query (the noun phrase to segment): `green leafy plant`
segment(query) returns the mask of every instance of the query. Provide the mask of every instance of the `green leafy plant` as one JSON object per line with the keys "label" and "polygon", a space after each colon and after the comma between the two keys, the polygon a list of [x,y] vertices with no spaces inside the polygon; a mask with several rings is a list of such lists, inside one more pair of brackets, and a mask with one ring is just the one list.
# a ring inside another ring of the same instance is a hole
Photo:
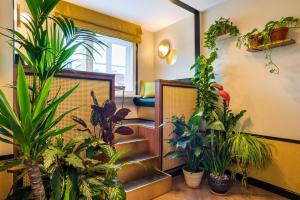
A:
{"label": "green leafy plant", "polygon": [[264,50],[265,54],[265,57],[267,61],[266,67],[268,68],[270,73],[279,74],[279,69],[272,59],[272,52],[271,48],[272,44],[272,35],[273,33],[276,29],[284,27],[289,28],[294,28],[298,26],[300,22],[300,19],[291,16],[289,17],[282,17],[280,20],[276,21],[271,21],[267,23],[262,31],[258,31],[258,29],[254,29],[250,32],[238,38],[237,47],[240,48],[244,46],[249,49],[250,48],[254,48],[255,50],[258,46],[259,48]]}
{"label": "green leafy plant", "polygon": [[202,112],[203,114],[201,115],[203,120],[208,120],[210,116],[212,111],[216,110],[216,104],[218,100],[218,95],[216,92],[216,88],[214,85],[215,74],[214,73],[213,62],[217,59],[217,55],[216,51],[213,51],[208,58],[202,55],[197,58],[197,62],[191,67],[191,69],[196,71],[192,79],[192,83],[197,87],[197,95],[196,112],[194,113],[198,113]]}
{"label": "green leafy plant", "polygon": [[229,35],[234,37],[239,35],[239,29],[232,23],[228,17],[228,19],[221,17],[212,24],[207,32],[204,33],[204,46],[209,49],[212,50],[218,50],[218,48],[216,46],[216,41],[217,37],[222,35],[229,34]]}
{"label": "green leafy plant", "polygon": [[18,158],[6,161],[0,168],[1,171],[17,166],[25,169],[28,174],[33,190],[34,199],[45,199],[45,193],[39,167],[39,161],[42,152],[46,149],[51,137],[62,134],[74,128],[74,126],[70,126],[59,129],[55,127],[63,118],[65,115],[69,114],[72,110],[66,112],[57,117],[55,117],[58,105],[66,99],[77,87],[77,85],[63,95],[54,99],[48,103],[48,96],[53,77],[48,78],[41,90],[36,103],[30,102],[29,88],[26,79],[23,66],[19,63],[18,71],[17,90],[19,110],[19,114],[14,112],[2,91],[0,91],[0,140],[6,143],[13,144],[18,149],[20,154]]}
{"label": "green leafy plant", "polygon": [[235,160],[237,165],[235,171],[237,172],[241,172],[243,176],[242,181],[243,185],[247,187],[247,177],[248,171],[250,167],[260,169],[266,168],[269,163],[270,163],[272,158],[272,154],[270,146],[262,139],[248,134],[244,134],[239,132],[234,132],[234,134],[230,134],[229,139],[230,144],[231,142],[231,153]]}
{"label": "green leafy plant", "polygon": [[170,152],[165,155],[166,157],[175,158],[181,158],[185,160],[187,164],[187,171],[194,172],[199,172],[203,170],[203,157],[205,140],[205,136],[201,133],[200,134],[198,130],[201,117],[200,115],[195,115],[190,118],[190,120],[186,123],[183,116],[179,118],[175,116],[172,117],[172,121],[170,123],[175,127],[173,131],[174,137],[168,140],[169,144],[177,149]]}
{"label": "green leafy plant", "polygon": [[[56,143],[48,147],[48,148],[43,154],[44,161],[43,165],[47,174],[50,178],[51,192],[51,199],[55,200],[66,199],[78,200],[83,199],[92,200],[96,199],[107,200],[125,200],[126,196],[125,191],[121,183],[118,182],[117,178],[117,172],[127,163],[121,164],[115,164],[118,160],[125,152],[117,152],[109,145],[102,140],[94,138],[87,134],[83,134],[71,139],[70,141],[65,144],[62,137],[56,137]],[[86,152],[89,147],[97,147],[97,153],[106,156],[107,162],[99,161],[87,156]]]}
{"label": "green leafy plant", "polygon": [[238,121],[243,117],[246,112],[246,110],[243,110],[238,113],[239,114],[234,114],[229,108],[226,104],[225,100],[223,103],[223,113],[221,113],[221,121],[222,121],[224,125],[224,129],[226,133],[230,133],[234,131],[234,129],[237,125]]}
{"label": "green leafy plant", "polygon": [[[91,106],[92,110],[91,115],[90,122],[93,127],[93,130],[90,129],[85,121],[75,116],[71,116],[73,120],[82,127],[76,130],[83,131],[87,131],[95,136],[102,139],[105,142],[113,147],[113,142],[116,134],[125,135],[129,135],[133,134],[133,130],[129,127],[121,126],[120,122],[125,119],[128,114],[129,114],[130,110],[126,108],[123,108],[118,110],[114,101],[108,100],[104,102],[103,106],[100,106],[94,92],[92,90],[91,94],[93,101],[93,105]],[[96,127],[99,126],[100,130],[98,134],[96,132]]]}
{"label": "green leafy plant", "polygon": [[26,63],[33,73],[33,79],[30,85],[26,79],[22,64],[18,66],[17,91],[19,113],[15,113],[9,104],[3,92],[0,90],[0,129],[1,141],[12,144],[19,150],[19,154],[18,158],[6,161],[0,168],[2,170],[17,166],[23,169],[28,173],[33,193],[34,199],[42,200],[46,199],[46,196],[39,166],[42,152],[48,147],[51,137],[62,134],[74,128],[74,126],[69,126],[61,129],[55,128],[65,115],[69,114],[72,110],[62,114],[56,118],[57,107],[78,87],[76,86],[64,94],[59,97],[59,91],[53,99],[48,98],[54,75],[62,71],[69,63],[69,59],[75,52],[79,46],[83,46],[89,52],[96,49],[89,45],[89,41],[102,46],[103,44],[94,33],[75,27],[74,22],[64,17],[50,16],[50,14],[60,0],[25,0],[30,11],[31,17],[23,24],[28,34],[24,36],[18,31],[10,29],[4,29],[8,32],[0,33],[12,41],[9,44],[20,56],[22,60]]}
{"label": "green leafy plant", "polygon": [[205,169],[215,176],[224,178],[228,177],[226,173],[227,170],[230,170],[232,162],[232,156],[230,150],[231,147],[229,142],[226,138],[226,137],[227,136],[222,133],[226,130],[222,122],[214,111],[212,113],[210,125],[209,123],[208,128],[211,131],[209,137],[210,139],[207,145],[207,151],[205,151],[204,158],[204,163]]}

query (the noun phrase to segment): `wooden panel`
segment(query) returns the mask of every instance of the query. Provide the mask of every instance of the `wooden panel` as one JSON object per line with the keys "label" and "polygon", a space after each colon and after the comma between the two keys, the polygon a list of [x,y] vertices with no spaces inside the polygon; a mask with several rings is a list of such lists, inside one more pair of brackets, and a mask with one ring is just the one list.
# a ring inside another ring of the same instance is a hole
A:
{"label": "wooden panel", "polygon": [[139,136],[145,138],[147,138],[149,143],[149,150],[151,154],[159,156],[160,154],[160,150],[159,152],[160,146],[160,139],[159,134],[155,129],[151,128],[143,127],[144,126],[139,126]]}
{"label": "wooden panel", "polygon": [[[178,116],[183,116],[187,119],[193,114],[195,106],[196,96],[197,94],[195,88],[188,88],[169,86],[163,86],[163,111],[162,115],[163,119],[163,122],[167,122],[171,120],[171,117],[175,115]],[[171,133],[173,129],[172,125],[167,125],[163,127],[162,134],[162,141],[163,145],[162,150],[162,167],[163,171],[172,169],[178,167],[183,164],[182,160],[176,159],[164,158],[164,155],[173,150],[175,150],[168,143],[166,140],[172,137]]]}
{"label": "wooden panel", "polygon": [[266,142],[271,145],[273,156],[273,160],[267,169],[259,170],[250,170],[249,176],[277,186],[296,193],[300,194],[300,176],[299,172],[300,166],[300,144],[286,142],[282,141],[278,141],[269,139],[266,139]]}
{"label": "wooden panel", "polygon": [[7,196],[11,188],[12,184],[13,176],[12,174],[8,174],[7,172],[0,172],[0,200],[4,200]]}
{"label": "wooden panel", "polygon": [[138,117],[136,117],[140,119],[153,120],[154,122],[155,118],[155,109],[150,107],[140,107],[136,108],[138,109]]}

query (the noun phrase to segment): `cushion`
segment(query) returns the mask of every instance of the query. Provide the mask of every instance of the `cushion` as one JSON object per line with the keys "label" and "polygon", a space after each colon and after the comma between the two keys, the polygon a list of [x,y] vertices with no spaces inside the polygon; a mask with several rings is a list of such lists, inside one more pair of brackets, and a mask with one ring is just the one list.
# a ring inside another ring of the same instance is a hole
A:
{"label": "cushion", "polygon": [[144,85],[144,93],[143,98],[154,98],[155,96],[155,82],[145,82]]}
{"label": "cushion", "polygon": [[136,106],[147,107],[155,107],[155,98],[133,98],[133,101]]}

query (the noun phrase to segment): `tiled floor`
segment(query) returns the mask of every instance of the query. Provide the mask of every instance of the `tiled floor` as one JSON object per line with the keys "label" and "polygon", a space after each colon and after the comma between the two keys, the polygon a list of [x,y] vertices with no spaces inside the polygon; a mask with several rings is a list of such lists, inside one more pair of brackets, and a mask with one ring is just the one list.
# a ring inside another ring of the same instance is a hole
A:
{"label": "tiled floor", "polygon": [[208,187],[204,182],[199,189],[191,189],[185,186],[184,180],[182,176],[177,177],[173,178],[173,190],[166,194],[154,200],[285,200],[286,198],[281,197],[261,189],[251,186],[249,186],[248,190],[242,187],[239,183],[235,183],[229,192],[227,196],[218,196],[214,195],[209,191]]}

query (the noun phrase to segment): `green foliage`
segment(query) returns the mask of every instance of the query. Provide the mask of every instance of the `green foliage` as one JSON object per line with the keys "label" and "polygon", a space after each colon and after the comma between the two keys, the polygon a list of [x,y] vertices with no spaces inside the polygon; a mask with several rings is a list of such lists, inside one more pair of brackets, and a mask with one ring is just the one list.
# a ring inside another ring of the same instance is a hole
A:
{"label": "green foliage", "polygon": [[[231,170],[235,173],[237,172],[241,172],[243,176],[242,181],[243,185],[247,186],[247,172],[250,167],[255,168],[261,169],[267,167],[272,158],[272,154],[270,148],[263,139],[247,134],[231,131],[233,129],[228,129],[226,133],[226,128],[215,112],[214,111],[211,117],[212,121],[207,128],[211,129],[210,140],[208,147],[208,151],[205,151],[204,158],[204,163],[205,169],[217,176],[224,176],[226,171],[227,170]],[[237,120],[242,116],[239,114],[236,118]],[[233,166],[236,166],[234,170]],[[237,165],[232,165],[235,163]]]}
{"label": "green foliage", "polygon": [[227,106],[225,100],[223,103],[223,113],[219,114],[221,115],[221,120],[224,126],[224,128],[226,133],[229,133],[233,132],[236,127],[239,120],[243,117],[246,112],[246,110],[243,110],[238,113],[239,114],[234,114]]}
{"label": "green foliage", "polygon": [[250,40],[254,38],[260,42],[264,50],[265,54],[265,58],[267,61],[266,67],[268,68],[270,73],[279,74],[279,70],[278,66],[274,63],[272,59],[272,55],[271,44],[272,44],[271,37],[272,31],[277,28],[284,27],[292,28],[297,27],[300,23],[300,19],[290,16],[288,17],[282,17],[280,20],[276,21],[271,21],[267,23],[262,31],[260,33],[256,28],[254,29],[250,32],[238,38],[237,47],[240,48],[244,46],[247,48],[251,48]]}
{"label": "green foliage", "polygon": [[237,164],[237,168],[236,171],[241,172],[243,176],[242,182],[246,187],[247,185],[247,174],[248,170],[250,167],[255,168],[262,169],[266,167],[271,160],[272,159],[272,155],[270,147],[263,139],[250,135],[237,132],[233,133],[235,134],[230,134],[229,139],[228,139],[231,144],[231,153],[234,157],[235,160]]}
{"label": "green foliage", "polygon": [[221,18],[215,21],[214,24],[211,25],[208,31],[204,33],[204,47],[208,48],[209,49],[215,51],[219,49],[216,47],[216,41],[217,37],[223,35],[228,34],[231,36],[238,36],[239,34],[239,29],[232,23],[228,17],[228,19],[221,17]]}
{"label": "green foliage", "polygon": [[[73,138],[65,144],[62,137],[57,137],[55,144],[51,145],[43,154],[44,166],[46,172],[50,178],[51,192],[51,199],[55,200],[64,199],[85,199],[90,200],[94,199],[109,200],[113,199],[120,200],[125,200],[125,192],[123,186],[116,180],[117,172],[124,166],[115,164],[123,154],[123,152],[117,152],[110,146],[100,139],[96,139],[89,135],[80,135],[77,137]],[[102,156],[106,158],[107,162],[101,161],[86,157],[87,148],[94,147],[96,143],[98,151]]]}
{"label": "green foliage", "polygon": [[169,144],[175,147],[176,150],[168,153],[168,154],[164,155],[171,158],[181,158],[186,160],[188,169],[189,171],[196,172],[203,170],[202,162],[203,160],[204,146],[206,138],[203,134],[198,132],[199,124],[201,120],[201,115],[195,115],[186,123],[183,116],[179,118],[175,116],[172,117],[172,121],[170,123],[175,127],[173,131],[174,137],[168,140]]}
{"label": "green foliage", "polygon": [[216,104],[218,100],[218,95],[216,92],[216,88],[213,83],[214,83],[215,76],[214,72],[213,63],[217,58],[217,54],[215,51],[211,53],[209,58],[206,58],[206,57],[202,55],[197,58],[197,62],[190,68],[196,71],[192,79],[192,83],[197,87],[197,96],[196,113],[198,113],[203,112],[202,116],[203,116],[202,120],[208,120],[210,116],[212,111],[216,110]]}
{"label": "green foliage", "polygon": [[[61,72],[69,63],[69,59],[75,52],[78,47],[83,46],[89,52],[96,49],[89,44],[89,41],[101,46],[103,44],[94,33],[75,27],[74,22],[64,17],[50,16],[51,13],[60,0],[25,0],[32,16],[26,22],[22,22],[26,30],[27,34],[25,37],[22,33],[12,29],[5,29],[6,32],[0,34],[11,40],[9,44],[20,56],[22,60],[26,63],[33,73],[33,78],[31,86],[26,79],[22,64],[18,65],[17,92],[19,113],[14,112],[2,91],[0,91],[0,140],[9,144],[13,143],[20,153],[20,162],[10,161],[4,163],[9,164],[1,166],[1,170],[16,166],[39,169],[37,168],[41,155],[50,143],[50,138],[64,133],[74,128],[74,126],[69,126],[58,130],[57,126],[62,119],[73,110],[66,112],[57,117],[56,112],[58,107],[77,87],[77,85],[61,96],[57,93],[56,97],[49,99],[49,93],[53,80],[55,74]],[[29,177],[34,177],[40,181],[31,181],[34,198],[46,199],[45,194],[39,171],[37,170],[29,170]]]}
{"label": "green foliage", "polygon": [[[83,132],[87,132],[94,135],[96,137],[100,138],[108,144],[113,145],[114,137],[115,139],[115,134],[125,135],[129,135],[133,134],[133,130],[129,127],[121,126],[120,122],[125,119],[127,115],[131,112],[129,108],[124,108],[117,110],[116,103],[110,100],[105,101],[102,106],[100,106],[94,92],[92,90],[91,95],[93,101],[93,105],[91,105],[92,110],[91,111],[90,123],[93,127],[93,130],[90,129],[85,121],[75,116],[72,116],[73,121],[77,123],[81,127],[76,130]],[[98,125],[100,129],[99,133],[96,133],[96,128]]]}

